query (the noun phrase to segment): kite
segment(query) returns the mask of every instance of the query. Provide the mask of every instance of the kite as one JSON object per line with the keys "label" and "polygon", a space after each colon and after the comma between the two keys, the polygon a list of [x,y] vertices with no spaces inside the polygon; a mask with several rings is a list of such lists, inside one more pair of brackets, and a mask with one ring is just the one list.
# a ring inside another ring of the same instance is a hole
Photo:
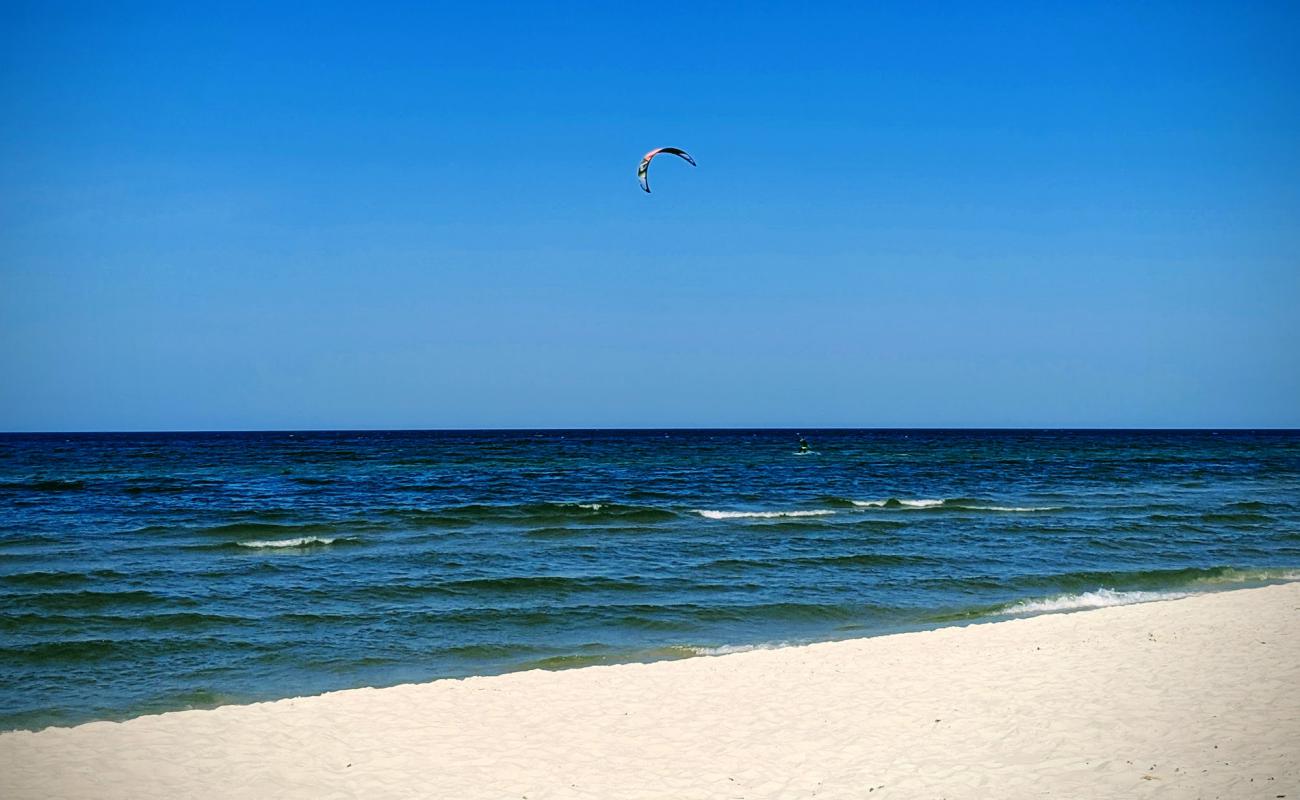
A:
{"label": "kite", "polygon": [[687,153],[679,148],[671,147],[663,147],[651,151],[644,156],[640,163],[638,170],[638,178],[642,189],[649,194],[650,190],[648,180],[648,170],[651,160],[660,154],[665,153],[679,156],[693,166],[697,166],[695,160]]}

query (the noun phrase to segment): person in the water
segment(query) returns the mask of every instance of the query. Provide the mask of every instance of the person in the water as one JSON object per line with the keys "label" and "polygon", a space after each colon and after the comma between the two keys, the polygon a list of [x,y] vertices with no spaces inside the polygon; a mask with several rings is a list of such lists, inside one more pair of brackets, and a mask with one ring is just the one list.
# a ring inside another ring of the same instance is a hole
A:
{"label": "person in the water", "polygon": [[799,438],[799,452],[804,453],[810,451],[810,446],[806,439],[802,437],[802,434],[796,434]]}

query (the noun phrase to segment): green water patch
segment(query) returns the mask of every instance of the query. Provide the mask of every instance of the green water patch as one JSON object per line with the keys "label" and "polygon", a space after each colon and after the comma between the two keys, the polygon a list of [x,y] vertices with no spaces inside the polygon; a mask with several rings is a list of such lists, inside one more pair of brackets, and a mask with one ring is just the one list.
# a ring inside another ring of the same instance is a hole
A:
{"label": "green water patch", "polygon": [[552,671],[602,665],[608,665],[618,663],[617,657],[607,654],[571,654],[552,656],[521,662],[514,668],[518,671],[527,671],[536,669]]}
{"label": "green water patch", "polygon": [[131,638],[122,637],[106,638],[101,637],[30,643],[18,646],[0,646],[0,663],[33,666],[96,664],[106,662],[123,662],[129,665],[142,658],[165,656],[172,657],[182,653],[206,653],[219,646],[228,651],[238,648],[249,648],[245,644],[229,641],[216,642],[205,637],[200,638],[188,637]]}
{"label": "green water patch", "polygon": [[108,609],[127,608],[136,609],[169,608],[180,606],[197,606],[199,602],[191,598],[174,596],[142,589],[96,590],[80,590],[52,591],[33,593],[7,599],[7,610],[75,611],[96,612]]}
{"label": "green water patch", "polygon": [[19,588],[30,590],[72,588],[103,581],[123,580],[129,576],[125,573],[110,569],[97,569],[88,571],[33,571],[12,573],[0,576],[0,586]]}
{"label": "green water patch", "polygon": [[15,634],[23,634],[35,631],[45,632],[99,630],[181,632],[198,631],[231,627],[246,627],[258,624],[258,620],[241,616],[186,611],[129,614],[22,612],[0,613],[0,630]]}
{"label": "green water patch", "polygon": [[1270,524],[1277,521],[1273,516],[1255,511],[1237,511],[1233,512],[1209,512],[1201,514],[1199,518],[1201,522],[1208,524],[1219,524],[1232,526]]}
{"label": "green water patch", "polygon": [[554,671],[596,666],[610,666],[689,658],[698,654],[690,647],[670,646],[635,648],[615,648],[592,644],[577,649],[581,652],[558,654],[518,662],[511,666],[511,671],[547,670]]}
{"label": "green water patch", "polygon": [[829,604],[784,602],[749,604],[728,604],[699,607],[693,616],[703,622],[737,622],[770,621],[805,622],[851,620],[864,613],[864,607]]}
{"label": "green water patch", "polygon": [[461,659],[478,660],[492,660],[514,658],[530,653],[538,652],[540,648],[524,644],[475,643],[445,648],[438,651],[439,654]]}

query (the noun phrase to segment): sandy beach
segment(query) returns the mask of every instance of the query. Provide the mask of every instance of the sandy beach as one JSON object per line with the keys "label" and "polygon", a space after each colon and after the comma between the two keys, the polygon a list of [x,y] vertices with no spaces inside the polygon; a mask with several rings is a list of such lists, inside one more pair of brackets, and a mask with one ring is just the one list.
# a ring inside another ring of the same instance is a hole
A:
{"label": "sandy beach", "polygon": [[1114,798],[1119,797],[1300,798],[1300,582],[1174,600],[864,639],[665,662],[510,675],[338,692],[316,697],[0,735],[0,797],[136,797],[775,798],[779,797]]}

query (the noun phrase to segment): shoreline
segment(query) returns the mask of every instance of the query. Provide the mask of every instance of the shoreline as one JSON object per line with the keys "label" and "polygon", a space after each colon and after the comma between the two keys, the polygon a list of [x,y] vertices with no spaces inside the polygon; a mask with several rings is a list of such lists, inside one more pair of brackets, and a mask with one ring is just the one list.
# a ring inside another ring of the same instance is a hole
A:
{"label": "shoreline", "polygon": [[1077,613],[1131,605],[1138,605],[1296,582],[1300,584],[1300,569],[1280,568],[1223,568],[1239,577],[1211,588],[1124,589],[1118,590],[1101,589],[1029,599],[988,606],[973,606],[967,610],[869,628],[836,637],[804,638],[797,637],[712,645],[678,643],[632,647],[612,653],[548,655],[495,670],[457,673],[410,680],[334,688],[298,695],[284,693],[258,697],[232,696],[220,704],[164,708],[31,726],[0,728],[0,736],[13,733],[38,733],[53,728],[68,729],[99,722],[122,723],[142,718],[192,711],[207,711],[296,700],[305,700],[348,691],[393,689],[404,686],[507,676],[536,671],[551,672],[632,665],[646,665],[753,652],[807,647],[816,645],[859,641],[907,634],[1002,623],[1048,615]]}
{"label": "shoreline", "polygon": [[955,797],[1261,796],[1300,795],[1300,599],[1300,582],[1157,601],[703,657],[510,673],[373,689],[350,689],[307,697],[0,734],[0,793],[7,797],[273,796],[636,797],[916,796],[925,793]]}

